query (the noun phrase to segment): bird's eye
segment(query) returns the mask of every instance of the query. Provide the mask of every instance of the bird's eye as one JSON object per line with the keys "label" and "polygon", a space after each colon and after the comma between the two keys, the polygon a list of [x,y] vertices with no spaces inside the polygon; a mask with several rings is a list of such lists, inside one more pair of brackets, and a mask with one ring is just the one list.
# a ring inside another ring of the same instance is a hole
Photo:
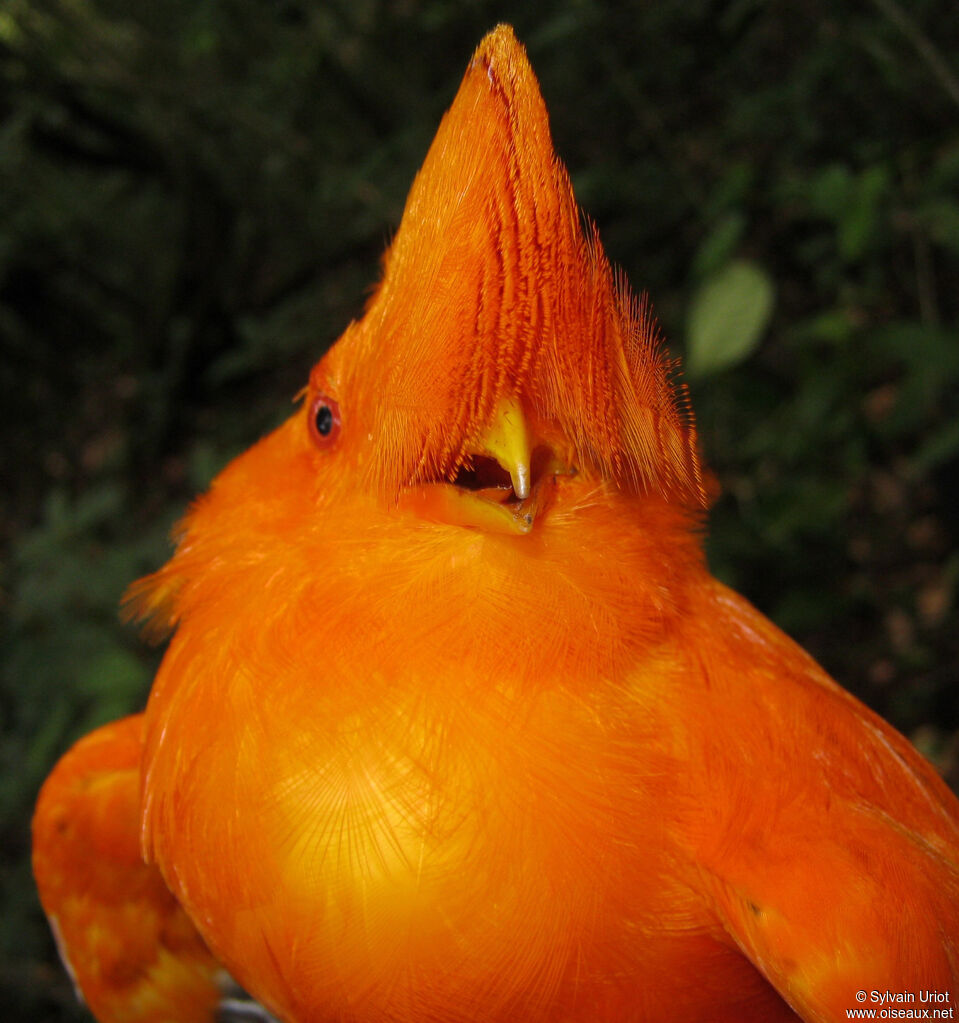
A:
{"label": "bird's eye", "polygon": [[338,405],[334,400],[323,394],[318,394],[313,399],[310,406],[308,419],[310,435],[315,445],[321,449],[327,449],[334,443],[338,435],[340,427],[340,417]]}

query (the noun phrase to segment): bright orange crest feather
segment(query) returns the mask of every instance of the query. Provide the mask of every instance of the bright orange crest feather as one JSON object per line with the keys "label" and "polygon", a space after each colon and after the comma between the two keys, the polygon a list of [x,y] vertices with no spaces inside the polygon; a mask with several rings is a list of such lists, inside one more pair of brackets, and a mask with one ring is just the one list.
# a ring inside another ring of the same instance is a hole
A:
{"label": "bright orange crest feather", "polygon": [[374,482],[391,490],[411,482],[453,477],[502,398],[519,396],[531,419],[556,428],[572,447],[574,462],[626,487],[670,494],[696,507],[704,501],[693,425],[683,397],[670,383],[671,372],[648,309],[617,284],[594,230],[584,227],[565,169],[554,153],[545,106],[527,57],[508,26],[499,26],[480,45],[412,187],[400,228],[386,258],[384,279],[360,323],[353,325],[314,374],[314,385],[348,392],[378,444],[367,472]]}

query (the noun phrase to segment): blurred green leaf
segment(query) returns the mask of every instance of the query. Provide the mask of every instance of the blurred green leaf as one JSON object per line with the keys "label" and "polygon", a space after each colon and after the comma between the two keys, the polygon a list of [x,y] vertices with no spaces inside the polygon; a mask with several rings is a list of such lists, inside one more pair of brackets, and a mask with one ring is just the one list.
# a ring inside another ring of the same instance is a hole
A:
{"label": "blurred green leaf", "polygon": [[850,199],[854,189],[854,178],[848,167],[842,164],[831,164],[820,171],[809,183],[808,195],[812,211],[835,222],[841,221],[849,207]]}
{"label": "blurred green leaf", "polygon": [[737,210],[723,216],[697,250],[692,263],[692,277],[702,279],[715,273],[729,261],[733,252],[743,236],[746,226],[746,220],[742,212]]}
{"label": "blurred green leaf", "polygon": [[932,240],[959,255],[959,202],[943,196],[925,203],[917,212],[917,218]]}
{"label": "blurred green leaf", "polygon": [[888,174],[884,167],[875,166],[865,169],[851,187],[847,203],[840,213],[838,220],[838,247],[841,258],[849,262],[861,259],[877,227],[880,203],[888,186]]}
{"label": "blurred green leaf", "polygon": [[841,259],[846,262],[854,262],[862,257],[877,228],[881,203],[889,187],[889,173],[883,165],[869,166],[857,175],[845,164],[830,164],[813,177],[808,185],[808,199],[812,212],[834,223],[836,228],[836,244]]}
{"label": "blurred green leaf", "polygon": [[745,261],[733,261],[706,281],[692,297],[687,325],[687,353],[686,364],[691,377],[701,377],[717,373],[744,360],[754,351],[769,323],[774,303],[774,288],[768,273],[757,264]]}
{"label": "blurred green leaf", "polygon": [[919,445],[912,459],[912,467],[917,476],[923,476],[938,467],[959,459],[959,416],[934,432]]}
{"label": "blurred green leaf", "polygon": [[841,308],[825,310],[798,322],[788,331],[797,344],[805,344],[811,341],[824,341],[833,344],[847,343],[854,335],[857,329],[848,309]]}

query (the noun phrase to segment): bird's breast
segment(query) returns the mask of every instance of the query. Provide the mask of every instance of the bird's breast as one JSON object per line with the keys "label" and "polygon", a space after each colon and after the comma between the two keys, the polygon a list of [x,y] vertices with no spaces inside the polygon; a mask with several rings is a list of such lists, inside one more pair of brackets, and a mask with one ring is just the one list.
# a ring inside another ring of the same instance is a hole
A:
{"label": "bird's breast", "polygon": [[[599,484],[571,479],[530,535],[499,536],[398,515],[385,524],[319,530],[293,543],[260,527],[256,555],[238,567],[212,559],[194,585],[183,587],[181,621],[151,694],[145,762],[144,832],[147,850],[227,967],[284,1016],[307,1020],[307,1006],[323,1005],[360,1019],[423,1018],[424,1009],[455,1020],[449,1006],[482,1004],[488,1008],[462,1019],[531,1018],[560,993],[632,973],[645,936],[661,932],[664,913],[699,934],[690,886],[676,873],[670,816],[681,807],[682,720],[671,708],[680,665],[671,650],[675,560],[662,526],[670,509],[657,502],[611,508]],[[695,546],[678,520],[671,533],[690,565],[698,565]]]}
{"label": "bird's breast", "polygon": [[322,689],[322,664],[309,677],[278,674],[254,692],[249,679],[236,677],[231,684],[238,712],[210,705],[200,685],[190,705],[166,711],[164,728],[180,738],[174,753],[160,739],[148,753],[147,828],[153,854],[217,952],[242,980],[248,963],[268,964],[267,1001],[299,1018],[278,993],[298,992],[303,1005],[393,1004],[398,985],[443,1006],[480,1000],[506,1014],[549,1002],[587,958],[602,977],[608,957],[630,960],[629,944],[659,910],[676,912],[676,879],[671,870],[667,808],[676,805],[677,766],[671,730],[629,686],[600,682],[588,697],[575,686],[529,690],[504,677],[419,675],[409,670],[357,677],[349,701]]}

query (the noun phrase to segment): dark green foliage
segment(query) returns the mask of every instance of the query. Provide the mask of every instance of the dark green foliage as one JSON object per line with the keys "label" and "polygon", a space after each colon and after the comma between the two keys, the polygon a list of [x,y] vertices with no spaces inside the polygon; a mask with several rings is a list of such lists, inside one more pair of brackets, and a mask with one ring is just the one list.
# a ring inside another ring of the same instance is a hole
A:
{"label": "dark green foliage", "polygon": [[[8,0],[0,6],[0,343],[2,510],[0,713],[0,997],[5,1019],[81,1020],[36,904],[28,871],[28,819],[37,788],[55,758],[84,730],[142,705],[158,655],[115,618],[125,584],[164,561],[167,532],[190,498],[228,458],[285,416],[312,363],[361,309],[411,181],[475,44],[506,12],[494,3],[260,0]],[[559,150],[614,262],[652,296],[671,345],[682,354],[690,310],[707,288],[728,320],[754,326],[690,379],[705,452],[723,488],[710,522],[713,568],[772,615],[845,683],[917,741],[956,782],[959,777],[959,615],[959,9],[953,0],[799,0],[668,0],[631,6],[559,0],[508,11],[540,77]],[[767,318],[750,305],[765,294],[775,296]]]}

